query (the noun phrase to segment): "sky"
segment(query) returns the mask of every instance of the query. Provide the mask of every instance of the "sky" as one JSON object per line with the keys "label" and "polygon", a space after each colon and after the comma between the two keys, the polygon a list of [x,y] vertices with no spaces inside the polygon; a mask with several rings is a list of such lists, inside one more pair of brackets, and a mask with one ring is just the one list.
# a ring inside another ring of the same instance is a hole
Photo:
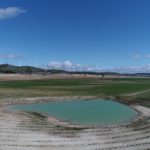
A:
{"label": "sky", "polygon": [[108,70],[120,72],[150,72],[150,0],[0,0],[0,63],[8,63],[16,65],[22,65],[45,66],[56,69],[97,71]]}

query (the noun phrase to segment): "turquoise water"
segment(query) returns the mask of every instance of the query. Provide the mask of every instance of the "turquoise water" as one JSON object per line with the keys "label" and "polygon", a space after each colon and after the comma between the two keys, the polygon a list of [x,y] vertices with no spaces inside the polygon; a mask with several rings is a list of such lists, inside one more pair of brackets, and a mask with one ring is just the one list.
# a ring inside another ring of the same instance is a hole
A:
{"label": "turquoise water", "polygon": [[12,106],[14,108],[19,110],[30,111],[47,114],[63,121],[66,121],[72,124],[91,125],[111,125],[124,123],[129,121],[138,115],[138,113],[134,110],[126,105],[114,101],[108,100],[74,100],[76,101],[71,101],[53,102],[43,103],[26,105],[22,105]]}

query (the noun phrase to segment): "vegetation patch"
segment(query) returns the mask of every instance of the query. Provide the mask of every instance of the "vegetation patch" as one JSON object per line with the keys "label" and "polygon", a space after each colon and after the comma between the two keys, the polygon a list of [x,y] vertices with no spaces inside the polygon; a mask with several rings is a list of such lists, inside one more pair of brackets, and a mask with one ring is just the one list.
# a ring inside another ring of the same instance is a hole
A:
{"label": "vegetation patch", "polygon": [[[122,79],[115,78],[92,79],[88,79],[84,78],[86,79],[52,79],[40,80],[18,81],[0,81],[0,92],[1,96],[0,99],[15,98],[20,98],[37,97],[66,96],[86,96],[107,97],[113,97],[121,100],[128,103],[135,103],[135,102],[146,106],[150,106],[150,96],[149,92],[150,88],[150,79],[148,78],[120,78]],[[148,92],[143,92],[143,91],[147,91]]]}

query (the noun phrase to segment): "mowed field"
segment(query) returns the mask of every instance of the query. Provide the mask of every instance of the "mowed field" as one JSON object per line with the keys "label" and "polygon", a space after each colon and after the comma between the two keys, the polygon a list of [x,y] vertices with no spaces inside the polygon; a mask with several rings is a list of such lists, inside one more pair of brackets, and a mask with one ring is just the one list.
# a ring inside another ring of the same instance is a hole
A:
{"label": "mowed field", "polygon": [[48,79],[26,80],[18,80],[0,81],[0,100],[8,99],[13,98],[17,99],[21,98],[44,97],[51,97],[56,96],[60,97],[65,96],[93,96],[105,98],[113,98],[129,103],[137,103],[141,105],[150,106],[150,78],[96,78],[88,78],[84,77],[86,78],[76,78],[54,79]]}

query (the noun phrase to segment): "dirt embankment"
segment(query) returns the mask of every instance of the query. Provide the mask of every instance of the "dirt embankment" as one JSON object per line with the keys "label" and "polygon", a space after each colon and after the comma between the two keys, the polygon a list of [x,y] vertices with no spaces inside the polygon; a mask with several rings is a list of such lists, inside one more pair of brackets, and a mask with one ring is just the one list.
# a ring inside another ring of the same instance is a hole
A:
{"label": "dirt embankment", "polygon": [[142,120],[135,124],[124,126],[103,127],[95,128],[81,129],[81,130],[73,128],[67,128],[52,124],[48,122],[42,117],[37,115],[20,112],[10,112],[3,110],[5,109],[0,108],[0,149],[3,150],[99,150],[103,149],[118,150],[125,150],[129,149],[143,150],[149,149],[150,145],[150,121],[148,118],[150,117],[150,110],[144,107],[136,106],[136,107],[141,113],[143,117],[147,119]]}

